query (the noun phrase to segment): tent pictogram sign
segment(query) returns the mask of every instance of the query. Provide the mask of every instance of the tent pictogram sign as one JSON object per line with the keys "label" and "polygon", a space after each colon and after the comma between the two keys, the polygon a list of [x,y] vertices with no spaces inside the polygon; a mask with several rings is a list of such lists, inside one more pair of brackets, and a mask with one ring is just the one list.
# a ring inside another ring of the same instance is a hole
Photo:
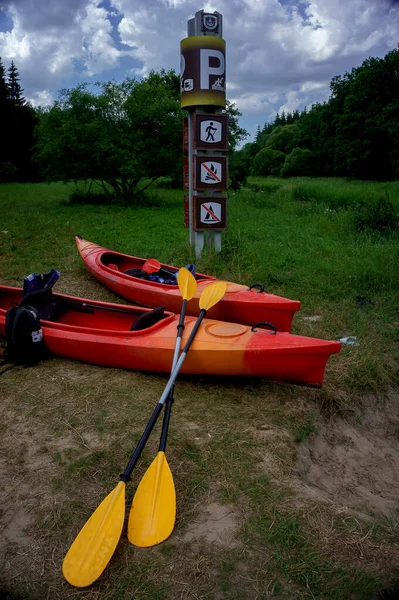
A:
{"label": "tent pictogram sign", "polygon": [[194,229],[198,231],[203,230],[222,230],[226,228],[227,224],[226,206],[227,198],[226,196],[194,196]]}

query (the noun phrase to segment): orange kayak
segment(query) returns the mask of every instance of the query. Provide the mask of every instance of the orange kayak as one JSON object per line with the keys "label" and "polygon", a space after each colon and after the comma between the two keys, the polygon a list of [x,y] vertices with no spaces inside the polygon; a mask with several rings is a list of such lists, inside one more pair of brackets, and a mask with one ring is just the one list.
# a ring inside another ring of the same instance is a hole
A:
{"label": "orange kayak", "polygon": [[[49,320],[41,319],[44,342],[51,353],[59,356],[105,366],[147,371],[170,372],[173,358],[179,315],[160,309],[151,309],[89,300],[58,294],[52,294],[56,316]],[[246,326],[242,324],[223,322],[204,318],[181,370],[181,373],[232,376],[257,376],[318,387],[322,385],[325,367],[330,355],[340,351],[341,343],[336,341],[328,341]],[[21,303],[23,291],[19,288],[0,286],[0,334],[5,334],[6,311],[15,303]],[[189,315],[184,322],[183,345],[188,338],[196,319]]]}
{"label": "orange kayak", "polygon": [[[139,278],[125,273],[132,269],[141,269],[147,259],[127,255],[112,251],[76,236],[76,243],[81,256],[92,275],[104,285],[126,299],[142,305],[153,307],[163,305],[172,312],[179,312],[181,304],[181,295],[177,285],[164,284]],[[300,309],[300,302],[264,292],[257,289],[250,289],[246,286],[234,283],[228,281],[226,293],[222,300],[209,311],[208,318],[250,325],[262,321],[269,321],[280,331],[290,331],[291,323],[295,312]],[[187,314],[197,316],[199,312],[199,298],[205,286],[217,280],[213,277],[196,272],[197,286],[197,291],[193,299],[187,303]],[[177,268],[160,262],[161,268],[176,274]]]}

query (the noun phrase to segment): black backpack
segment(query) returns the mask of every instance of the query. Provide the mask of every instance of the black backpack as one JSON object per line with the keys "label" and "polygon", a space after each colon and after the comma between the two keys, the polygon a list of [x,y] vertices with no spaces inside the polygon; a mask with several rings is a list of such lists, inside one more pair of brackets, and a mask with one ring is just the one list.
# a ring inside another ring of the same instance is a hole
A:
{"label": "black backpack", "polygon": [[22,365],[31,366],[47,356],[47,352],[43,337],[38,309],[28,305],[17,305],[11,307],[6,314],[6,320],[5,329],[7,348],[6,346],[5,356],[7,360]]}

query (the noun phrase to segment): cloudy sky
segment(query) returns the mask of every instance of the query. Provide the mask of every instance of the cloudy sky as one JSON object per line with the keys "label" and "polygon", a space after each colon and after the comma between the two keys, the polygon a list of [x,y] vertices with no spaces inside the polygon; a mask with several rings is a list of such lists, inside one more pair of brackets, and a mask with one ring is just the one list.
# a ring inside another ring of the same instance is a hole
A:
{"label": "cloudy sky", "polygon": [[253,134],[257,127],[272,119],[277,111],[300,109],[328,98],[330,78],[361,64],[369,56],[383,56],[397,45],[399,38],[399,0],[213,0],[201,2],[186,0],[0,0],[0,55],[6,67],[14,60],[19,71],[26,98],[36,105],[46,105],[56,98],[61,88],[74,86],[78,83],[146,75],[152,69],[180,69],[179,43],[187,34],[187,21],[197,10],[218,11],[223,15],[227,62],[227,97],[237,103],[243,115],[240,123]]}

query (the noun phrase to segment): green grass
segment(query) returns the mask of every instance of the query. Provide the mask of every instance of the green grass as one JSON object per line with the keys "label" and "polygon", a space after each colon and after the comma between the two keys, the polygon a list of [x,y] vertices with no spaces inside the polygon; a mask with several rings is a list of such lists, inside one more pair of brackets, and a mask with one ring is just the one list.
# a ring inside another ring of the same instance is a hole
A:
{"label": "green grass", "polygon": [[[351,207],[371,192],[387,190],[394,206],[399,212],[399,182],[377,183],[321,179],[290,179],[286,180],[253,178],[251,182],[255,189],[245,188],[239,192],[230,194],[228,231],[224,232],[221,255],[209,251],[196,260],[188,243],[188,232],[183,226],[182,192],[160,185],[153,192],[161,198],[162,207],[140,208],[68,204],[68,196],[74,189],[73,185],[55,184],[8,184],[0,186],[0,207],[3,228],[0,232],[0,279],[5,282],[20,285],[23,277],[33,271],[42,273],[52,267],[61,270],[65,282],[69,276],[88,276],[74,246],[74,235],[78,233],[84,237],[107,247],[138,256],[151,257],[177,265],[195,262],[197,270],[245,284],[261,281],[269,292],[301,300],[303,315],[320,315],[322,323],[312,328],[312,335],[330,338],[356,335],[361,345],[358,350],[344,348],[343,355],[356,355],[357,359],[349,361],[341,376],[352,391],[385,387],[397,381],[397,337],[399,274],[399,232],[388,235],[354,232],[351,225]],[[296,318],[293,327],[294,332],[307,334],[311,328]],[[356,304],[356,297],[371,298],[375,303],[360,307]],[[303,189],[308,198],[305,202],[294,199],[298,189]],[[342,198],[337,209],[331,209],[331,198]]]}
{"label": "green grass", "polygon": [[[78,233],[91,241],[119,251],[179,265],[195,262],[197,270],[245,284],[262,281],[270,292],[301,300],[303,310],[294,320],[293,332],[329,339],[356,334],[360,347],[346,347],[329,362],[324,389],[317,391],[255,380],[231,381],[226,378],[181,378],[169,439],[168,456],[174,472],[178,499],[178,536],[215,494],[222,504],[233,505],[239,516],[238,545],[220,551],[198,540],[194,545],[172,536],[168,542],[146,552],[130,547],[124,538],[97,588],[74,595],[65,582],[51,583],[51,593],[60,592],[60,598],[77,597],[106,600],[134,598],[153,599],[186,598],[189,588],[197,598],[259,598],[339,600],[364,600],[391,574],[351,556],[350,536],[388,551],[395,543],[395,524],[345,519],[328,504],[320,510],[297,498],[284,481],[291,474],[298,449],[318,428],[317,408],[352,409],[367,391],[387,390],[398,384],[399,258],[398,234],[354,233],[351,220],[352,208],[370,193],[387,190],[394,206],[399,212],[399,182],[385,184],[321,179],[250,179],[251,186],[229,195],[228,231],[224,232],[221,255],[208,251],[198,260],[188,244],[188,230],[183,227],[183,193],[161,185],[154,189],[161,206],[134,209],[120,206],[69,204],[72,184],[0,185],[0,283],[20,285],[25,275],[55,267],[63,273],[55,289],[77,295],[110,299],[115,297],[90,278],[76,250],[74,236]],[[2,377],[9,415],[14,410],[16,421],[29,422],[29,435],[39,437],[43,455],[54,467],[44,484],[54,493],[54,505],[36,506],[38,526],[48,547],[57,549],[55,561],[47,555],[49,568],[55,563],[57,575],[63,554],[96,505],[114,485],[147,421],[149,409],[167,381],[163,376],[131,373],[52,359],[33,369],[14,369]],[[128,492],[128,504],[143,473],[157,450],[157,439],[149,441]],[[280,474],[261,465],[265,454],[280,462]],[[283,440],[257,436],[263,427],[287,435]],[[43,597],[49,593],[40,579],[32,589]],[[11,464],[21,464],[16,442]],[[373,303],[356,303],[357,296],[372,299]],[[187,427],[194,420],[197,430]]]}

